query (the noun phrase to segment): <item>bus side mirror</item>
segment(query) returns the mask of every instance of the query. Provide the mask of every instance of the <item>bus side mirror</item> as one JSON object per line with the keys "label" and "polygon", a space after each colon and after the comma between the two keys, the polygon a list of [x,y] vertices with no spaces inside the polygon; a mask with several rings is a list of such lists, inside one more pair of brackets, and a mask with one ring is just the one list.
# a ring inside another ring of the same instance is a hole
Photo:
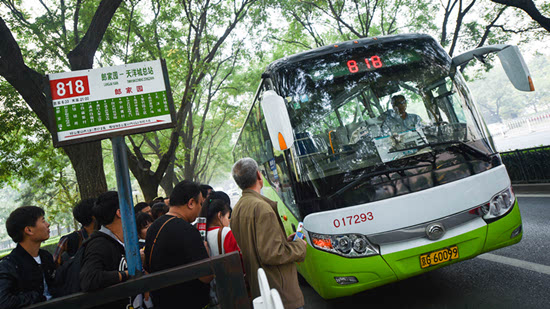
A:
{"label": "bus side mirror", "polygon": [[261,106],[271,140],[275,149],[280,150],[285,150],[289,148],[293,145],[294,141],[293,131],[288,112],[283,98],[275,93],[272,89],[264,92],[261,102]]}
{"label": "bus side mirror", "polygon": [[499,57],[503,67],[509,79],[516,89],[523,91],[535,91],[534,85],[532,80],[527,66],[517,46],[510,46],[497,53]]}
{"label": "bus side mirror", "polygon": [[534,91],[535,89],[527,66],[517,46],[500,44],[498,45],[493,45],[481,47],[461,54],[452,58],[452,64],[455,68],[466,64],[475,57],[476,58],[480,58],[486,54],[496,52],[509,79],[516,89],[523,91]]}

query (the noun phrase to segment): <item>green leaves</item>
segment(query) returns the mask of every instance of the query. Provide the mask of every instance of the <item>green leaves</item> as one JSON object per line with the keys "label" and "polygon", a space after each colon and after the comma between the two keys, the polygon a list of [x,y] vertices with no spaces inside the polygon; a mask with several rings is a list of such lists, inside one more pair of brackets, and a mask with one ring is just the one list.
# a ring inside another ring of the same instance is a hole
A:
{"label": "green leaves", "polygon": [[41,173],[34,163],[36,158],[42,155],[47,158],[49,155],[43,153],[54,149],[52,148],[49,135],[35,115],[20,98],[16,91],[5,80],[0,80],[0,123],[3,123],[0,127],[0,185],[5,184],[15,184],[19,178],[28,179],[36,177]]}

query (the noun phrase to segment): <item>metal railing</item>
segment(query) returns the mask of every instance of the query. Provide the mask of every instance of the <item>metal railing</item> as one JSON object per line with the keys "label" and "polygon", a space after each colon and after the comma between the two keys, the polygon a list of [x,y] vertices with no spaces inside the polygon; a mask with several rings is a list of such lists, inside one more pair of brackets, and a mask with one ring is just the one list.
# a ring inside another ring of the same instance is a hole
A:
{"label": "metal railing", "polygon": [[[105,288],[97,291],[85,293],[78,293],[44,302],[27,307],[29,309],[57,309],[88,308],[98,306],[145,292],[168,287],[202,277],[214,274],[216,279],[217,292],[219,303],[219,307],[223,309],[236,308],[250,309],[250,302],[245,286],[239,252],[233,252],[228,254],[218,256],[181,266],[150,274]],[[185,299],[182,298],[182,308],[185,307]]]}
{"label": "metal railing", "polygon": [[519,118],[504,120],[503,122],[490,124],[488,126],[492,136],[496,136],[503,135],[503,136],[516,135],[528,134],[534,131],[546,130],[550,128],[550,111],[542,112]]}
{"label": "metal railing", "polygon": [[542,112],[537,114],[505,121],[505,125],[508,131],[521,129],[531,131],[538,128],[550,127],[550,112]]}
{"label": "metal railing", "polygon": [[513,184],[550,183],[550,146],[544,146],[542,147],[538,147],[511,151],[501,153],[502,160],[506,167]]}

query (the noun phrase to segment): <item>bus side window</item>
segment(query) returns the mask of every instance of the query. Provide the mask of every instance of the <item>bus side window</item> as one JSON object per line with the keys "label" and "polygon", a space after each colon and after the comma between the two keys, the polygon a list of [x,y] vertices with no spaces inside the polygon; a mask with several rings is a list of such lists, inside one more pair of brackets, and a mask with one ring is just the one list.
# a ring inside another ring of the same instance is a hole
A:
{"label": "bus side window", "polygon": [[[246,154],[255,160],[260,166],[269,161],[269,159],[273,157],[273,150],[266,125],[262,115],[259,100],[256,99],[253,103],[250,114],[248,116],[243,127],[240,139],[236,146],[234,154],[235,156],[235,161],[241,159],[244,154]],[[261,94],[265,91],[265,87],[262,87],[262,90],[259,96],[261,99]]]}
{"label": "bus side window", "polygon": [[262,148],[263,148],[258,136],[256,133],[258,129],[258,125],[257,120],[252,114],[247,119],[243,128],[242,135],[242,143],[239,148],[241,148],[244,153],[246,153],[260,164],[264,162],[262,160],[265,155],[263,155]]}
{"label": "bus side window", "polygon": [[284,202],[286,207],[290,210],[299,221],[301,220],[300,213],[296,203],[290,179],[290,171],[288,167],[284,158],[284,152],[275,150],[275,163],[280,185],[279,189],[278,194]]}

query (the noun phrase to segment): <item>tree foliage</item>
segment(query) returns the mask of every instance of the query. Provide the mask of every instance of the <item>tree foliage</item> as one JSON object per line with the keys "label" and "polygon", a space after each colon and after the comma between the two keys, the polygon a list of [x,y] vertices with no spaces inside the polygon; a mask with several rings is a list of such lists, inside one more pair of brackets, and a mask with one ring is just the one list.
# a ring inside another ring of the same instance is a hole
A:
{"label": "tree foliage", "polygon": [[432,12],[436,9],[433,3],[403,0],[394,1],[384,0],[366,0],[360,1],[338,0],[323,1],[279,2],[278,7],[290,25],[288,33],[278,38],[281,42],[300,45],[306,48],[323,46],[335,42],[373,36],[397,34],[406,31],[431,31],[436,30],[432,18],[424,12]]}

